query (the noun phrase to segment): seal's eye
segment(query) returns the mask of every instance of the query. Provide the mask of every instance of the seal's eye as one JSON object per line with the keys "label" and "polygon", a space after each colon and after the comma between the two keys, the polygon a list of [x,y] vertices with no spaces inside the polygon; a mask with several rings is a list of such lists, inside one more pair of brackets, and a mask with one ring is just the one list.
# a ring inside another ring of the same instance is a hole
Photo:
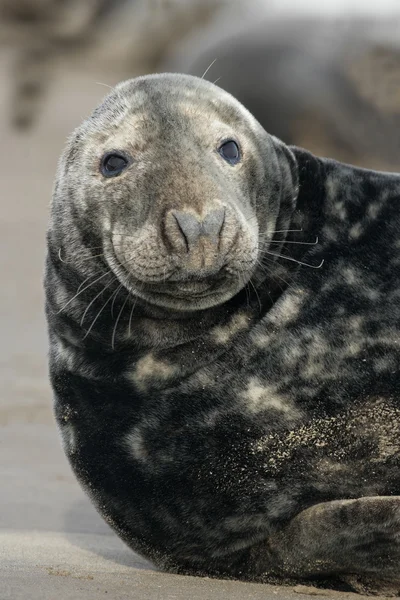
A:
{"label": "seal's eye", "polygon": [[219,147],[218,151],[223,158],[232,165],[237,164],[240,160],[240,152],[238,144],[233,140],[227,140]]}
{"label": "seal's eye", "polygon": [[101,162],[101,173],[106,177],[113,177],[119,175],[128,165],[128,161],[126,157],[116,152],[112,152],[104,155]]}

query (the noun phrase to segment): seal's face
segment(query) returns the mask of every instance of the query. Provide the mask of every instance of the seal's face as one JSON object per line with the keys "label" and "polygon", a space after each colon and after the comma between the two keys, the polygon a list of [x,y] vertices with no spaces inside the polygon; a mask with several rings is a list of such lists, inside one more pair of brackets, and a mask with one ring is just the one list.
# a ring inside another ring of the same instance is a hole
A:
{"label": "seal's face", "polygon": [[108,265],[124,286],[132,293],[156,305],[185,310],[203,309],[225,302],[247,284],[256,270],[261,237],[273,232],[278,212],[280,176],[273,140],[235,99],[210,83],[193,77],[176,75],[142,77],[119,85],[76,133],[65,156],[71,199],[80,215],[100,238]]}

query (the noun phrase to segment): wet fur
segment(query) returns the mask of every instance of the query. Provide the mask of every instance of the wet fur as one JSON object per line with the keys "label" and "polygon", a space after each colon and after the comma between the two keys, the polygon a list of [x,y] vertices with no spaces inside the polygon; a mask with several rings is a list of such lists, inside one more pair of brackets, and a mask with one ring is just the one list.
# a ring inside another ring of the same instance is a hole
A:
{"label": "wet fur", "polygon": [[[373,582],[388,581],[397,589],[400,563],[400,405],[399,401],[400,321],[400,176],[357,168],[314,156],[271,137],[236,100],[212,84],[189,76],[165,75],[140,78],[119,85],[72,135],[59,165],[53,199],[46,271],[46,304],[50,341],[50,371],[55,400],[55,410],[66,453],[77,476],[102,516],[128,544],[163,568],[175,571],[261,580],[271,578],[364,577]],[[222,202],[246,218],[233,225],[247,242],[233,247],[227,259],[234,262],[257,239],[258,254],[239,291],[230,279],[232,297],[197,310],[192,297],[177,299],[174,308],[146,300],[135,276],[141,248],[128,246],[126,272],[119,269],[114,231],[138,237],[150,225],[154,228],[145,250],[149,272],[161,249],[169,257],[161,233],[166,209],[185,206],[201,214],[208,202]],[[135,165],[117,178],[105,180],[98,169],[103,152],[122,148],[132,154]],[[222,130],[239,139],[245,150],[239,168],[229,166],[213,153]]]}

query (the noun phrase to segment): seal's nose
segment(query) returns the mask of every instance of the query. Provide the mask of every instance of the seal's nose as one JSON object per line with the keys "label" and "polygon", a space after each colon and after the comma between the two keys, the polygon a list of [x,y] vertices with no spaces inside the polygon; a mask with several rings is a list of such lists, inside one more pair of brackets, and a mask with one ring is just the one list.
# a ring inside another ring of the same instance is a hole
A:
{"label": "seal's nose", "polygon": [[171,210],[169,216],[170,225],[172,217],[176,227],[170,227],[168,236],[173,246],[177,246],[178,238],[185,243],[187,251],[190,252],[197,243],[201,236],[207,237],[215,246],[218,246],[221,232],[225,219],[225,207],[211,210],[202,220],[192,213],[184,211]]}

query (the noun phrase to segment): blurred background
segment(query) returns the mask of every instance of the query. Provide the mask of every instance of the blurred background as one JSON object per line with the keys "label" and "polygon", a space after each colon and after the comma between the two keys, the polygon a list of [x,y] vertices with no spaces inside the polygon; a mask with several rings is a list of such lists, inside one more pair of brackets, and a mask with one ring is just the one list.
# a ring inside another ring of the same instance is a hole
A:
{"label": "blurred background", "polygon": [[[267,130],[290,144],[298,144],[317,154],[375,169],[400,171],[400,0],[335,0],[193,0],[0,0],[0,199],[1,328],[0,339],[0,471],[2,490],[0,505],[0,565],[11,558],[21,540],[14,532],[53,531],[59,535],[109,533],[107,526],[100,521],[78,487],[61,452],[51,411],[51,395],[47,379],[46,351],[47,344],[43,310],[42,276],[48,208],[57,161],[67,136],[117,81],[147,72],[180,71],[205,77],[231,92],[249,108]],[[32,564],[41,563],[36,554]],[[49,551],[46,560],[52,565]]]}

